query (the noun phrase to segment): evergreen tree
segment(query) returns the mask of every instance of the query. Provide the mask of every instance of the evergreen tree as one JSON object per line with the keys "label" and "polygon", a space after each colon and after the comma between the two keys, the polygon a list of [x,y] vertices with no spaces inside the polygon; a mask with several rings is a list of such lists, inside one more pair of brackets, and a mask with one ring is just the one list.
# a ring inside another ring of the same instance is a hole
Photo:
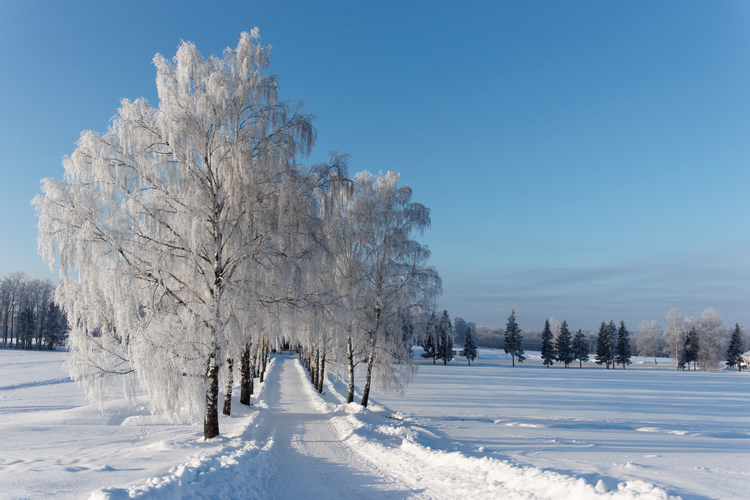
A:
{"label": "evergreen tree", "polygon": [[626,365],[631,363],[631,349],[629,339],[629,333],[625,325],[624,320],[621,320],[620,327],[617,334],[616,355],[614,362],[616,364],[622,364],[624,370]]}
{"label": "evergreen tree", "polygon": [[443,314],[438,324],[438,349],[437,358],[443,360],[444,365],[453,359],[453,332],[450,318],[446,309]]}
{"label": "evergreen tree", "polygon": [[437,344],[435,336],[436,332],[435,326],[436,320],[433,312],[427,323],[425,335],[422,346],[424,351],[421,355],[425,359],[432,358],[433,360],[433,364],[436,364],[437,348]]}
{"label": "evergreen tree", "polygon": [[468,362],[469,367],[471,362],[476,359],[477,355],[477,349],[472,333],[472,324],[470,323],[467,328],[465,332],[464,354]]}
{"label": "evergreen tree", "polygon": [[737,323],[731,337],[730,343],[727,352],[727,359],[726,363],[728,367],[737,367],[740,372],[742,368],[741,358],[742,360],[742,332],[738,323]]}
{"label": "evergreen tree", "polygon": [[689,363],[693,361],[693,370],[695,370],[697,365],[699,349],[699,340],[697,331],[694,325],[687,335],[685,342],[685,358],[684,360],[687,365],[689,370]]}
{"label": "evergreen tree", "polygon": [[516,321],[514,310],[512,308],[512,312],[508,319],[505,330],[505,353],[512,355],[512,366],[515,366],[515,359],[517,358],[519,362],[523,362],[526,359],[524,355],[522,330],[519,327]]}
{"label": "evergreen tree", "polygon": [[608,369],[609,367],[610,351],[609,330],[605,321],[602,321],[598,334],[597,341],[595,361],[598,365],[605,364]]}
{"label": "evergreen tree", "polygon": [[55,345],[61,344],[64,340],[67,322],[60,308],[54,302],[50,302],[45,314],[42,326],[43,341],[46,345],[47,349],[53,350]]}
{"label": "evergreen tree", "polygon": [[556,340],[555,349],[555,355],[556,359],[564,364],[565,368],[567,368],[569,364],[575,360],[571,345],[571,335],[566,321],[564,320],[561,326],[560,331]]}
{"label": "evergreen tree", "polygon": [[588,340],[581,330],[580,328],[573,340],[572,349],[574,360],[579,360],[579,368],[581,368],[583,362],[588,362],[589,360]]}
{"label": "evergreen tree", "polygon": [[31,340],[34,336],[35,324],[36,320],[33,308],[29,307],[25,307],[22,311],[19,317],[18,328],[18,337],[21,341],[21,346],[25,349],[31,349]]}
{"label": "evergreen tree", "polygon": [[541,337],[542,342],[541,351],[541,356],[543,360],[543,364],[547,367],[552,366],[554,357],[553,337],[550,326],[549,320],[545,320],[545,325]]}
{"label": "evergreen tree", "polygon": [[616,351],[617,327],[612,319],[608,326],[608,331],[607,338],[609,343],[608,350],[609,353],[608,366],[611,365],[614,370],[616,368],[615,363]]}

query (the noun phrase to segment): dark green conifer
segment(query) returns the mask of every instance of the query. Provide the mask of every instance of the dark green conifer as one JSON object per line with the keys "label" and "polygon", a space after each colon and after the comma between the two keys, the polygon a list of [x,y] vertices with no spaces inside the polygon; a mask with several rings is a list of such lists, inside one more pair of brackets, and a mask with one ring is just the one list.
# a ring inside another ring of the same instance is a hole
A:
{"label": "dark green conifer", "polygon": [[581,368],[583,362],[589,362],[589,349],[588,340],[581,330],[580,328],[573,340],[572,349],[574,355],[574,359],[579,361],[579,368]]}
{"label": "dark green conifer", "polygon": [[519,327],[516,321],[514,310],[512,312],[508,319],[505,330],[505,353],[512,355],[512,365],[515,366],[515,359],[522,363],[525,359],[523,345],[523,340],[522,331]]}
{"label": "dark green conifer", "polygon": [[616,352],[615,361],[614,359],[615,364],[621,364],[625,370],[626,365],[631,364],[631,349],[629,339],[629,333],[625,325],[624,320],[621,320],[620,327],[617,334]]}
{"label": "dark green conifer", "polygon": [[572,349],[571,342],[571,335],[566,321],[564,320],[561,326],[555,345],[555,353],[556,359],[564,364],[565,368],[575,360]]}
{"label": "dark green conifer", "polygon": [[727,352],[727,359],[726,364],[730,367],[737,367],[740,372],[743,364],[742,361],[743,348],[742,350],[742,332],[738,323],[737,323],[731,337],[730,343]]}
{"label": "dark green conifer", "polygon": [[543,364],[547,367],[552,366],[555,355],[553,345],[553,338],[549,322],[549,320],[545,320],[545,325],[541,335],[542,344],[541,347],[541,357],[543,360]]}

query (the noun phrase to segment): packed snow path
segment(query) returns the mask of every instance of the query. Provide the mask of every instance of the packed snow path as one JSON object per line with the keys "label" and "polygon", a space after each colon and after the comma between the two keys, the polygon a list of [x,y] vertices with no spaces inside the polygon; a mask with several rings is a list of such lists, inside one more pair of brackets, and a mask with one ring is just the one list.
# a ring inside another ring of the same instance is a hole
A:
{"label": "packed snow path", "polygon": [[367,498],[380,499],[431,498],[421,494],[397,479],[387,476],[372,463],[358,454],[349,446],[342,443],[329,415],[321,413],[313,406],[309,385],[296,358],[278,357],[272,376],[267,381],[266,397],[272,421],[275,427],[274,440],[278,471],[270,487],[271,498],[280,499],[320,498],[333,499]]}

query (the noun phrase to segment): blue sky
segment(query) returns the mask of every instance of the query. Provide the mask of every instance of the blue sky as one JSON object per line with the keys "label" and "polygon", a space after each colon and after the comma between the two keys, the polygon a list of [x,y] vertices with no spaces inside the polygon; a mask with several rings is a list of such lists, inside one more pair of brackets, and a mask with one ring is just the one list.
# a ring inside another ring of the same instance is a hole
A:
{"label": "blue sky", "polygon": [[144,97],[156,105],[154,53],[173,56],[181,40],[191,40],[205,56],[236,45],[241,32],[259,27],[263,43],[272,45],[271,71],[280,76],[282,98],[304,100],[317,119],[318,141],[309,163],[321,162],[332,149],[351,154],[351,172],[400,170],[404,182],[414,187],[414,199],[432,208],[432,228],[424,235],[445,285],[439,306],[480,325],[501,326],[514,307],[523,329],[540,330],[546,316],[567,319],[572,328],[595,329],[602,320],[623,318],[633,330],[641,320],[663,320],[671,307],[695,316],[713,306],[729,324],[750,322],[750,2],[603,2],[599,1],[547,2],[363,2],[36,2],[0,1],[0,212],[0,276],[17,269],[39,277],[53,277],[36,254],[36,217],[29,203],[44,176],[62,177],[61,157],[71,153],[82,129],[105,130],[121,99]]}

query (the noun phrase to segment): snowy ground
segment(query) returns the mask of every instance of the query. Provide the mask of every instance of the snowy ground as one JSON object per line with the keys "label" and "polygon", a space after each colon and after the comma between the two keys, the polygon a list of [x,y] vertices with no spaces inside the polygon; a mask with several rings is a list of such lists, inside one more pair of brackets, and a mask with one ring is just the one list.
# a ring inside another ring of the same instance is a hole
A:
{"label": "snowy ground", "polygon": [[416,380],[403,397],[376,393],[371,408],[342,404],[342,385],[327,383],[325,396],[319,397],[303,379],[303,372],[294,357],[276,357],[260,395],[263,401],[249,410],[235,403],[232,417],[221,417],[222,436],[207,443],[202,440],[202,424],[174,424],[150,416],[143,405],[133,409],[118,399],[105,404],[104,413],[89,404],[61,369],[63,353],[0,351],[0,486],[0,498],[350,498],[354,495],[366,498],[572,498],[664,498],[679,495],[686,500],[750,498],[750,376],[733,372],[710,373],[647,369],[617,371],[594,368],[545,368],[532,364],[510,369],[499,354],[484,353],[485,364],[469,367],[455,362],[448,366],[421,365]]}

